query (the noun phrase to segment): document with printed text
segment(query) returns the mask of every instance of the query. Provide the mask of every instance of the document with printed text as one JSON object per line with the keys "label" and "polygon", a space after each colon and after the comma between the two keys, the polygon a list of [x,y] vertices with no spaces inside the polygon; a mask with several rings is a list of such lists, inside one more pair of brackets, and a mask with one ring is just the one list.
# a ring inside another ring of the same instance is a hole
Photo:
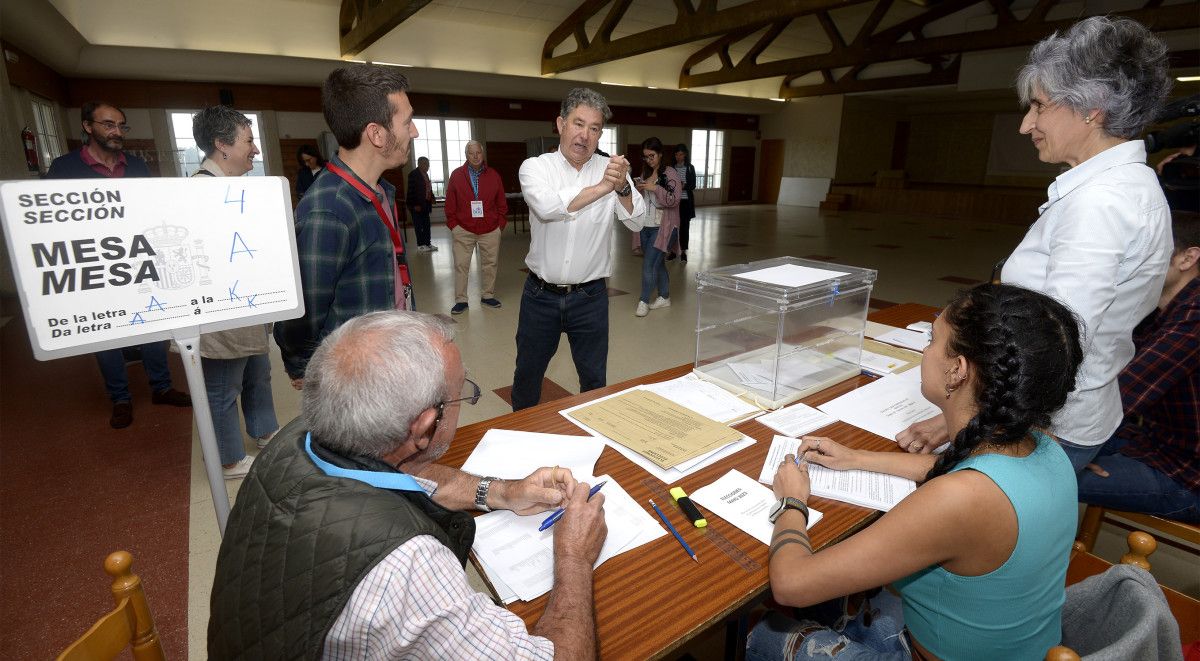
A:
{"label": "document with printed text", "polygon": [[[810,491],[814,495],[887,512],[917,488],[913,480],[883,473],[859,470],[834,470],[809,462]],[[794,455],[800,444],[798,439],[775,435],[759,478],[762,483],[771,485],[780,464],[789,453]]]}
{"label": "document with printed text", "polygon": [[490,429],[484,435],[475,449],[462,467],[463,471],[477,475],[489,475],[502,479],[522,479],[540,467],[549,466],[559,466],[570,470],[576,479],[593,474],[596,463],[604,447],[603,441],[592,436],[575,436],[495,429]]}
{"label": "document with printed text", "polygon": [[[692,492],[690,499],[765,544],[770,544],[774,526],[767,517],[778,500],[771,489],[760,484],[748,476],[736,470],[731,470],[716,481]],[[812,528],[823,516],[819,511],[809,508],[808,529]]]}
{"label": "document with printed text", "polygon": [[913,369],[902,373],[885,376],[817,407],[822,411],[854,426],[895,441],[896,435],[913,423],[934,417],[941,411],[921,395],[920,369]]}
{"label": "document with printed text", "polygon": [[836,418],[805,404],[798,403],[759,417],[757,421],[787,436],[798,437],[837,422]]}

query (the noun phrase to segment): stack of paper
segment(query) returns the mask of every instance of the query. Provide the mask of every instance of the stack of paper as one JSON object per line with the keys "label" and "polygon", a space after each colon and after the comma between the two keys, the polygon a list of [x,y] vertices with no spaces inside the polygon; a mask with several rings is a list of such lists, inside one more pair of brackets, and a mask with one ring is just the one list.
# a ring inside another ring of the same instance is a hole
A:
{"label": "stack of paper", "polygon": [[462,467],[463,471],[477,475],[488,475],[503,479],[522,479],[538,468],[544,466],[558,466],[570,470],[575,477],[593,475],[596,463],[604,447],[603,441],[591,436],[574,436],[494,429],[490,429],[484,435],[475,449]]}
{"label": "stack of paper", "polygon": [[[809,462],[810,490],[813,495],[849,503],[882,511],[888,511],[916,489],[915,481],[909,479],[887,474],[860,470],[837,471]],[[762,483],[771,484],[780,464],[788,454],[795,454],[801,442],[797,439],[776,435],[773,440],[759,478]]]}
{"label": "stack of paper", "polygon": [[821,410],[849,424],[895,441],[896,435],[912,424],[938,415],[941,411],[922,396],[921,391],[920,369],[913,369],[897,374],[885,376],[817,407]]}
{"label": "stack of paper", "polygon": [[795,404],[769,414],[764,415],[758,418],[759,422],[787,436],[798,437],[834,423],[837,419],[810,406],[803,404]]}
{"label": "stack of paper", "polygon": [[733,276],[739,278],[788,287],[800,287],[847,275],[849,273],[790,264],[780,265],[746,272]]}
{"label": "stack of paper", "polygon": [[[472,550],[498,597],[506,604],[518,599],[528,601],[549,592],[553,586],[553,534],[557,525],[539,533],[538,529],[550,512],[521,517],[508,510],[498,510],[475,518],[476,533]],[[591,485],[607,480],[601,492],[605,496],[604,509],[608,534],[594,567],[598,567],[609,559],[667,534],[659,522],[638,505],[616,481],[606,475],[587,480]]]}
{"label": "stack of paper", "polygon": [[562,415],[588,433],[603,440],[606,444],[661,481],[668,484],[677,483],[684,477],[735,453],[755,443],[754,439],[739,433],[738,440],[677,464],[669,468],[664,468],[630,448],[606,436],[575,417],[574,412],[586,406],[610,399],[640,388],[631,389],[610,395],[585,404],[559,411]]}
{"label": "stack of paper", "polygon": [[917,351],[923,352],[930,342],[929,338],[925,333],[904,329],[892,328],[885,332],[873,335],[874,339],[883,342],[911,349]]}
{"label": "stack of paper", "polygon": [[861,355],[856,347],[847,347],[835,352],[833,355],[852,363],[858,354],[858,363],[864,371],[881,376],[888,374],[897,373],[919,365],[921,360],[921,354],[910,350],[896,347],[869,339],[863,341]]}
{"label": "stack of paper", "polygon": [[[737,470],[732,470],[711,484],[694,491],[690,496],[693,501],[765,544],[770,544],[774,526],[768,519],[771,510],[778,501],[771,489],[765,487]],[[822,513],[809,507],[808,526],[810,530],[822,517]]]}
{"label": "stack of paper", "polygon": [[656,393],[682,406],[723,424],[733,424],[744,421],[762,413],[762,409],[740,398],[715,384],[702,380],[694,374],[688,374],[679,378],[663,382],[641,385],[636,388]]}

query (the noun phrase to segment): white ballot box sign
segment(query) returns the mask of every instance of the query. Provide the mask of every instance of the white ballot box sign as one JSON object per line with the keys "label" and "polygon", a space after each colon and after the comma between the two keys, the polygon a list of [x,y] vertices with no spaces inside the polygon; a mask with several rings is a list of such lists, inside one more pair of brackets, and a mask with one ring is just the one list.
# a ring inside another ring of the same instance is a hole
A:
{"label": "white ballot box sign", "polygon": [[298,317],[303,311],[288,181],[281,177],[198,177],[192,178],[83,179],[7,182],[0,185],[4,229],[35,357],[42,360]]}

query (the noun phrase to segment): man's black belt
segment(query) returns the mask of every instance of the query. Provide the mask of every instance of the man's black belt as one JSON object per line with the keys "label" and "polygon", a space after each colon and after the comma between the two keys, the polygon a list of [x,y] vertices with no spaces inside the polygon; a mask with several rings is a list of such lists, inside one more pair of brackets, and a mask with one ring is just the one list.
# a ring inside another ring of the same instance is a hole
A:
{"label": "man's black belt", "polygon": [[545,291],[561,295],[565,295],[598,282],[602,282],[603,278],[596,279],[578,284],[567,284],[563,285],[550,283],[543,280],[531,271],[528,276],[531,280]]}

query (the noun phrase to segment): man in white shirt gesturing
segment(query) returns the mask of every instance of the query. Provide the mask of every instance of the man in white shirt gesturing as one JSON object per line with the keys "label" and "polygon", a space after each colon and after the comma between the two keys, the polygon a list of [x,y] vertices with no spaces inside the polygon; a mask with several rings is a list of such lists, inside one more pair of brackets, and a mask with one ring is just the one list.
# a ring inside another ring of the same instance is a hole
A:
{"label": "man in white shirt gesturing", "polygon": [[522,192],[530,212],[531,244],[526,263],[530,272],[523,291],[516,339],[517,351],[512,397],[513,411],[534,406],[540,401],[542,380],[563,332],[567,333],[582,392],[605,386],[608,348],[608,307],[606,278],[612,274],[610,231],[614,217],[625,219],[644,214],[644,201],[633,193],[629,162],[622,156],[603,157],[595,154],[603,128],[612,115],[604,97],[589,88],[575,88],[568,93],[556,122],[561,141],[558,150],[524,161],[519,174]]}

